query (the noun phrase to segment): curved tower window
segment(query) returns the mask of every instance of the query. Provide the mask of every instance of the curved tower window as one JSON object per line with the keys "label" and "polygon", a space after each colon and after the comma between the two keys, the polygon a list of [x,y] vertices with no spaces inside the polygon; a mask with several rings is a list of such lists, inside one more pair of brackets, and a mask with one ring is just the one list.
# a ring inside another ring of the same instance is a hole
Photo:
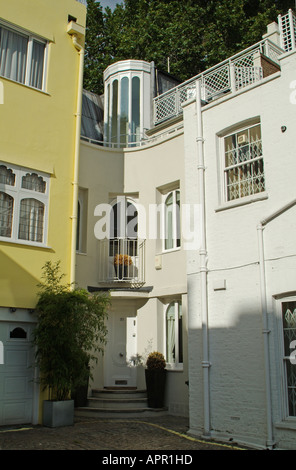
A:
{"label": "curved tower window", "polygon": [[128,77],[125,77],[121,79],[121,94],[120,117],[120,143],[124,144],[128,142],[129,126],[129,81]]}
{"label": "curved tower window", "polygon": [[131,140],[132,142],[136,142],[140,140],[140,78],[138,77],[133,77],[132,82],[132,105],[131,128]]}
{"label": "curved tower window", "polygon": [[113,82],[112,91],[112,104],[111,125],[111,142],[113,143],[117,143],[118,135],[117,137],[118,131],[118,80],[114,80]]}

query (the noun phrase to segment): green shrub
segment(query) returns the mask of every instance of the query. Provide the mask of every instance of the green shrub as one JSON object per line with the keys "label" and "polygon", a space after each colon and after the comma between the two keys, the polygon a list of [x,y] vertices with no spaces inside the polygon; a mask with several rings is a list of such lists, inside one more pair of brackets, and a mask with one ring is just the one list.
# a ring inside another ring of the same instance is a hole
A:
{"label": "green shrub", "polygon": [[36,357],[40,372],[40,382],[44,388],[49,388],[51,396],[59,400],[65,400],[76,387],[84,383],[86,378],[90,373],[88,365],[91,360],[97,361],[97,353],[103,352],[107,333],[105,322],[108,307],[110,302],[109,295],[90,294],[84,289],[71,289],[70,286],[61,284],[60,266],[59,262],[54,265],[48,261],[43,268],[45,282],[39,285],[39,298],[36,308],[38,322],[34,332],[34,343],[36,347]]}

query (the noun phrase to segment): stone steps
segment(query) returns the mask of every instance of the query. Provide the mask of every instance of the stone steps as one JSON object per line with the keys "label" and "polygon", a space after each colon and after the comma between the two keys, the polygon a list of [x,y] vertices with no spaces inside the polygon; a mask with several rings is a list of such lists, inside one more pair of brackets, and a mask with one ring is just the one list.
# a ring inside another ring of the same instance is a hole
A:
{"label": "stone steps", "polygon": [[88,397],[87,406],[75,408],[75,416],[94,417],[117,418],[136,417],[153,416],[163,414],[167,414],[167,408],[149,408],[147,402],[147,395],[146,390],[128,389],[93,389],[90,397]]}

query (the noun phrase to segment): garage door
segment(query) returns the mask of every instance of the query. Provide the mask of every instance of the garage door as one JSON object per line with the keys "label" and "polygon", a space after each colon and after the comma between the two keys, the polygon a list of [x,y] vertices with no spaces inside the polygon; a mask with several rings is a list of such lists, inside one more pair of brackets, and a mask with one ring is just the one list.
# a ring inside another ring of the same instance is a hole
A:
{"label": "garage door", "polygon": [[0,340],[3,344],[4,354],[4,364],[0,364],[0,425],[22,424],[31,423],[32,419],[33,400],[34,354],[31,342],[31,337],[33,325],[28,324],[0,322]]}

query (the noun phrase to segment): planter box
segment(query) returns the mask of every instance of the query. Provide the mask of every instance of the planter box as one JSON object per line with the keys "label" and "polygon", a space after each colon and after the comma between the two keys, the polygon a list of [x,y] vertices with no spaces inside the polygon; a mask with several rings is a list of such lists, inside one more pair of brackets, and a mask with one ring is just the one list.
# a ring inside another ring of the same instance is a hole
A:
{"label": "planter box", "polygon": [[45,400],[43,403],[43,425],[50,427],[56,427],[74,425],[74,400],[57,401],[53,401]]}
{"label": "planter box", "polygon": [[151,370],[145,369],[145,373],[147,393],[148,403],[148,407],[155,408],[163,408],[164,406],[165,395],[166,375],[166,369],[161,370],[155,369],[157,370]]}

